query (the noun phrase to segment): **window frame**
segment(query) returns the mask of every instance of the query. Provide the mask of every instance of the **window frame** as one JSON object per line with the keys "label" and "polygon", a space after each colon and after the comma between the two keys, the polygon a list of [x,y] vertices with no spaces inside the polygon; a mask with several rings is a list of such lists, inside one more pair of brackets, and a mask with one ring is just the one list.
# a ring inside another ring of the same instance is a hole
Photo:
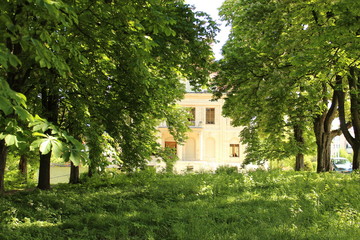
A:
{"label": "window frame", "polygon": [[206,108],[206,113],[205,120],[206,124],[214,125],[215,123],[215,108],[211,107],[213,108]]}
{"label": "window frame", "polygon": [[230,144],[229,147],[229,155],[230,157],[239,158],[240,156],[240,144]]}
{"label": "window frame", "polygon": [[173,149],[175,154],[177,154],[177,142],[173,141],[165,141],[165,145],[164,143],[165,148]]}

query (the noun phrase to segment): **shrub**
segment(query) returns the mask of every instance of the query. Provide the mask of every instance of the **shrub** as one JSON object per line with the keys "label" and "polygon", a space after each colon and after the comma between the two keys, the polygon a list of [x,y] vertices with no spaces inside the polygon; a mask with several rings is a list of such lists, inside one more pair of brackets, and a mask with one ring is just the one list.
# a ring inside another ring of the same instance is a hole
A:
{"label": "shrub", "polygon": [[234,166],[222,165],[224,166],[219,166],[215,171],[216,174],[229,174],[238,173],[238,167]]}

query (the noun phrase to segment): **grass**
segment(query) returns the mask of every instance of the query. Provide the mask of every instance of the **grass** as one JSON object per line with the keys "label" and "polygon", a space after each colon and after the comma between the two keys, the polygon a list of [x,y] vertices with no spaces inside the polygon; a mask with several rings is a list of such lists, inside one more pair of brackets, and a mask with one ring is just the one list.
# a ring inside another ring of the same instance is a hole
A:
{"label": "grass", "polygon": [[[50,169],[50,176],[51,176],[50,180],[50,184],[67,183],[69,182],[70,171],[70,167],[68,166],[52,166]],[[80,167],[80,173],[87,171],[87,168],[83,167]]]}
{"label": "grass", "polygon": [[267,172],[259,171],[246,174],[229,173],[215,174],[195,174],[179,175],[159,174],[149,171],[133,174],[109,175],[104,178],[93,178],[80,185],[59,184],[50,191],[41,191],[21,192],[2,196],[0,200],[0,239],[198,239],[358,239],[360,232],[360,202],[358,198],[360,191],[360,178],[359,174],[309,173],[282,172],[278,171]]}

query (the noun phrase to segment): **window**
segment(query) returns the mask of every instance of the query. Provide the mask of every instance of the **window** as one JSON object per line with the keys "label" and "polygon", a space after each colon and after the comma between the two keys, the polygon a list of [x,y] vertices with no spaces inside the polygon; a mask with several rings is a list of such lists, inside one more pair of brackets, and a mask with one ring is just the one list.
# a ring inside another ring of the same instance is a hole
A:
{"label": "window", "polygon": [[206,124],[215,124],[215,108],[206,108]]}
{"label": "window", "polygon": [[189,112],[190,116],[189,115],[188,121],[190,122],[190,126],[195,126],[195,119],[196,109],[194,108],[190,108]]}
{"label": "window", "polygon": [[166,141],[165,144],[165,148],[169,148],[173,150],[174,154],[177,154],[177,143],[172,141]]}
{"label": "window", "polygon": [[239,157],[239,144],[230,144],[230,157]]}

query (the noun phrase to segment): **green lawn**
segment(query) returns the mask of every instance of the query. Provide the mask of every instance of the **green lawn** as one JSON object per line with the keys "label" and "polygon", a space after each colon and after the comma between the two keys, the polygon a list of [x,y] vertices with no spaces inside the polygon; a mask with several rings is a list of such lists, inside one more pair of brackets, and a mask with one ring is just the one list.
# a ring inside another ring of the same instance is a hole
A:
{"label": "green lawn", "polygon": [[359,174],[345,174],[327,173],[323,174],[284,172],[264,172],[258,171],[247,174],[199,174],[177,175],[156,174],[152,172],[146,172],[128,175],[119,175],[89,180],[80,185],[61,184],[48,191],[35,190],[6,195],[0,199],[0,239],[138,239],[292,239],[359,239],[360,233],[360,178]]}
{"label": "green lawn", "polygon": [[[70,182],[69,181],[70,171],[70,167],[66,166],[62,167],[58,166],[52,166],[50,169],[50,177],[51,175],[50,182],[51,184],[66,183]],[[80,167],[80,173],[87,171],[87,168],[83,167]]]}

